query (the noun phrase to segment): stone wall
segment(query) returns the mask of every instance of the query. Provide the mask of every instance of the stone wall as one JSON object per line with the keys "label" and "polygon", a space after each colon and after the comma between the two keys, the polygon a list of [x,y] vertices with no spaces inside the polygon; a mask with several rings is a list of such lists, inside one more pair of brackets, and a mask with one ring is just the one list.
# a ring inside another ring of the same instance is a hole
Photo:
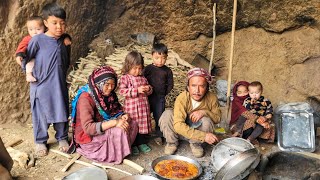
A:
{"label": "stone wall", "polygon": [[[27,82],[25,82],[25,77],[16,63],[14,57],[14,53],[17,46],[20,41],[27,33],[25,24],[28,17],[34,15],[40,15],[42,7],[49,1],[41,0],[28,1],[14,0],[1,0],[0,5],[0,33],[0,65],[2,69],[0,73],[0,80],[1,84],[0,95],[0,123],[9,122],[22,122],[31,121],[30,105],[29,100],[29,86]],[[86,55],[88,51],[88,45],[95,36],[97,36],[107,22],[105,18],[107,17],[111,20],[116,18],[116,14],[108,15],[110,8],[107,4],[111,3],[116,4],[112,1],[88,0],[66,1],[56,1],[67,11],[67,32],[73,37],[72,42],[72,60],[73,62],[82,56]]]}

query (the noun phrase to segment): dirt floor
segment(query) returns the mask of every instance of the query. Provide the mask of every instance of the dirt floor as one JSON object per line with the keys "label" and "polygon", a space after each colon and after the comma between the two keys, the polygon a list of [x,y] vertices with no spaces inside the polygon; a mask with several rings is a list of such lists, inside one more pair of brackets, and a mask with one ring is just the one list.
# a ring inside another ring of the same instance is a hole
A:
{"label": "dirt floor", "polygon": [[[71,160],[58,154],[49,151],[49,155],[45,157],[37,159],[35,166],[28,169],[19,166],[16,161],[11,172],[14,178],[20,180],[43,179],[56,180],[61,179],[65,176],[84,167],[83,165],[73,164],[67,172],[61,172],[61,169]],[[2,124],[0,127],[0,135],[4,143],[9,143],[18,139],[22,139],[24,141],[13,148],[28,153],[34,153],[34,146],[32,128],[31,124],[20,125],[18,124]],[[146,169],[145,175],[149,175],[154,176],[151,170],[151,162],[157,158],[164,155],[164,146],[159,146],[151,139],[149,144],[153,150],[146,154],[141,154],[138,156],[129,156],[126,158],[140,165]],[[180,143],[179,149],[176,154],[186,156],[190,158],[195,159],[203,166],[207,166],[212,162],[210,157],[213,146],[209,145],[205,146],[205,156],[201,158],[195,158],[191,152],[188,143],[185,141]],[[261,153],[264,154],[268,152],[278,150],[278,147],[274,144],[261,144],[259,148]],[[117,180],[127,176],[126,174],[112,170],[107,170],[108,179]],[[58,149],[58,145],[54,137],[54,130],[50,126],[49,131],[50,138],[48,142],[50,145],[50,149]],[[124,170],[133,174],[138,174],[138,171],[126,165],[115,165],[114,167]],[[198,179],[213,179],[213,174],[205,168],[202,177]],[[79,160],[91,163],[88,159],[82,156]],[[224,135],[219,137],[222,139],[228,137]]]}

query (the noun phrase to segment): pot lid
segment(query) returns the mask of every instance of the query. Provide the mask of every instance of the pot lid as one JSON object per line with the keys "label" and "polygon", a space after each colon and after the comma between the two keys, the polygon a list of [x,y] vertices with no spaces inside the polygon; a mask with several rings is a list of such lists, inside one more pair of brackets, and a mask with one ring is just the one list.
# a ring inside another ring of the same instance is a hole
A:
{"label": "pot lid", "polygon": [[258,164],[260,160],[260,155],[257,149],[253,148],[240,153],[236,155],[225,164],[217,173],[215,177],[216,180],[240,180],[244,178],[252,172]]}
{"label": "pot lid", "polygon": [[259,162],[260,158],[260,153],[251,143],[244,139],[236,137],[231,137],[233,138],[228,138],[221,141],[213,148],[211,156],[213,165],[217,172],[216,179],[242,179],[247,175],[256,167]]}

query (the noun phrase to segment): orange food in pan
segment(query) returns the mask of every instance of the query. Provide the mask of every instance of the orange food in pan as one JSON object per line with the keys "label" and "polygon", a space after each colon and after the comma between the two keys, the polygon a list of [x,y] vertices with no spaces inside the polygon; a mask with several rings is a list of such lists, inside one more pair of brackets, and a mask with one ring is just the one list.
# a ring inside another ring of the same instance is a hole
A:
{"label": "orange food in pan", "polygon": [[156,164],[156,165],[154,168],[155,172],[164,177],[170,179],[191,179],[197,176],[198,172],[198,168],[193,164],[189,163],[185,161],[179,160],[163,160]]}

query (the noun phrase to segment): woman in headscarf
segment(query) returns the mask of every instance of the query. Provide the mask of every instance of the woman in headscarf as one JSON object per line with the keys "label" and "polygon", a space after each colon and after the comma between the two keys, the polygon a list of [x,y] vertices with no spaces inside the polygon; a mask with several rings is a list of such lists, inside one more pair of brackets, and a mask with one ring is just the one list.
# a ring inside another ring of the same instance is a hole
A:
{"label": "woman in headscarf", "polygon": [[88,80],[89,83],[79,89],[76,96],[72,102],[72,119],[74,131],[74,139],[77,146],[77,152],[89,159],[100,162],[120,164],[125,157],[130,154],[131,144],[133,143],[138,131],[138,126],[135,121],[131,121],[127,114],[123,112],[122,107],[118,100],[115,90],[117,85],[117,76],[114,70],[108,66],[103,66],[93,71]]}
{"label": "woman in headscarf", "polygon": [[[243,106],[243,103],[246,98],[249,97],[248,93],[248,89],[249,83],[245,81],[240,81],[234,85],[233,90],[233,99],[231,109],[231,113],[230,128],[233,134],[233,136],[239,136],[245,139],[246,139],[250,136],[254,129],[257,121],[262,121],[264,122],[265,120],[263,116],[258,116],[252,113]],[[263,133],[259,135],[259,138],[267,140],[269,142],[274,142],[275,134],[275,128],[274,124],[270,124],[270,128],[268,129],[263,129]],[[237,132],[240,128],[238,123],[237,125],[237,121],[245,121],[244,126],[242,129],[242,132]],[[254,140],[253,144],[259,144],[259,142]]]}

